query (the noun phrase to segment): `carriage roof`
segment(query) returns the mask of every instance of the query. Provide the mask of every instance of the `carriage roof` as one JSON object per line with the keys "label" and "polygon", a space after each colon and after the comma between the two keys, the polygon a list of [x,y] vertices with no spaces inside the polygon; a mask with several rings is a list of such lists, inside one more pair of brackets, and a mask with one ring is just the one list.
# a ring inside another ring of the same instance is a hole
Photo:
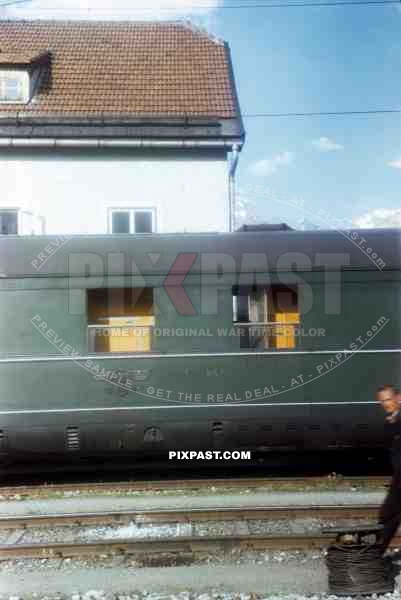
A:
{"label": "carriage roof", "polygon": [[[132,263],[143,274],[167,274],[180,254],[197,255],[190,270],[192,274],[213,270],[219,257],[213,255],[222,255],[225,271],[240,271],[244,255],[266,255],[269,271],[312,270],[322,270],[322,266],[317,266],[316,254],[331,254],[336,265],[343,260],[339,255],[346,254],[345,264],[342,268],[346,270],[398,270],[401,265],[401,229],[372,229],[364,230],[355,229],[351,230],[281,231],[252,231],[229,233],[198,233],[119,235],[0,236],[0,278],[24,277],[85,276],[85,257],[89,254],[98,256],[102,260],[93,260],[91,275],[96,275],[97,271],[111,275],[132,273]],[[176,264],[175,273],[185,268],[186,261],[183,259]],[[248,257],[246,270],[254,270],[252,257]],[[124,265],[121,269],[121,261],[111,254],[124,254]],[[259,262],[256,256],[254,265]]]}

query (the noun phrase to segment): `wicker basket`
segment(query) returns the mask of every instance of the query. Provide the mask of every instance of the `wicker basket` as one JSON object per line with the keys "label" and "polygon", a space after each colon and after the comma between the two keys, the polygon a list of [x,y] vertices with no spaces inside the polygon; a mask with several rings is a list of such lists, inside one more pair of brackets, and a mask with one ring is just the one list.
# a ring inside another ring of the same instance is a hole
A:
{"label": "wicker basket", "polygon": [[394,592],[395,569],[390,558],[382,558],[382,547],[375,543],[370,545],[362,544],[336,544],[329,547],[327,552],[326,561],[329,575],[328,580],[330,593],[337,595],[365,595]]}

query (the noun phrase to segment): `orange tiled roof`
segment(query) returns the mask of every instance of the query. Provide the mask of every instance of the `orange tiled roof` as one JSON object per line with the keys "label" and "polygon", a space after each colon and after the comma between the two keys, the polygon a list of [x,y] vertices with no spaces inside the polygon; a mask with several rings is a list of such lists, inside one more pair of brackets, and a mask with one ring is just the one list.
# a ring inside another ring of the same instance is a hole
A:
{"label": "orange tiled roof", "polygon": [[[0,65],[2,56],[31,58],[48,51],[51,55],[50,68],[33,101],[20,108],[25,112],[43,115],[85,115],[172,116],[238,118],[235,89],[231,75],[228,45],[185,23],[86,22],[68,21],[2,21],[0,25]],[[3,104],[0,108],[0,113],[15,112],[17,106]]]}
{"label": "orange tiled roof", "polygon": [[42,60],[47,57],[47,53],[27,52],[22,53],[20,52],[11,52],[9,53],[0,51],[0,66],[26,65],[27,66]]}

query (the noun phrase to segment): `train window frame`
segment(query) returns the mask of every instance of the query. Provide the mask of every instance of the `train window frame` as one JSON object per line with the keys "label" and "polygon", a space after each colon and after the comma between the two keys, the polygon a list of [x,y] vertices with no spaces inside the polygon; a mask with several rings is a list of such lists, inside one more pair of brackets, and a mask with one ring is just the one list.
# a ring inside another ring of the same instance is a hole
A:
{"label": "train window frame", "polygon": [[[296,350],[298,345],[295,330],[301,326],[300,303],[299,287],[295,285],[288,286],[283,284],[273,284],[262,286],[234,286],[232,290],[233,298],[233,325],[240,328],[240,350],[251,350],[263,352]],[[279,303],[278,293],[285,290],[289,293],[295,294],[296,302],[289,305],[291,309],[295,307],[295,312],[282,312]],[[291,314],[296,316],[292,319],[286,319]],[[257,307],[258,297],[261,301]],[[292,327],[292,333],[287,329]],[[241,307],[241,295],[243,299]],[[267,328],[264,332],[262,328]],[[273,334],[272,331],[278,332]],[[261,320],[258,319],[262,315]]]}
{"label": "train window frame", "polygon": [[[89,354],[103,355],[124,354],[147,354],[153,352],[153,333],[155,326],[154,299],[154,288],[150,287],[141,288],[111,287],[86,289],[87,345]],[[95,303],[98,296],[99,303]]]}

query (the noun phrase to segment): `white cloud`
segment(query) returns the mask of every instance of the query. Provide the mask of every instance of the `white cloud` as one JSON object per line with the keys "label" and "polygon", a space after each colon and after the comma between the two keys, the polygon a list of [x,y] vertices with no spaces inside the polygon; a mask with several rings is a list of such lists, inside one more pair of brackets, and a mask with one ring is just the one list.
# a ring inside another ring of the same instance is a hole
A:
{"label": "white cloud", "polygon": [[133,2],[129,0],[54,0],[49,4],[48,0],[34,0],[25,2],[17,0],[15,5],[0,9],[0,16],[25,18],[78,19],[109,19],[132,20],[165,19],[170,20],[196,16],[207,16],[214,12],[220,5],[223,0],[209,0],[204,3],[195,3],[191,0],[137,0]]}
{"label": "white cloud", "polygon": [[401,227],[401,209],[374,209],[354,219],[353,224],[355,227],[362,228],[380,228]]}
{"label": "white cloud", "polygon": [[247,195],[242,193],[237,190],[235,206],[235,219],[237,228],[244,224],[254,224],[257,222],[256,209],[256,204],[255,199]]}
{"label": "white cloud", "polygon": [[283,166],[287,166],[293,162],[293,158],[294,156],[292,152],[286,151],[276,155],[270,159],[262,159],[250,165],[249,172],[254,175],[261,176],[269,176],[276,172],[278,168]]}
{"label": "white cloud", "polygon": [[389,162],[388,165],[389,166],[390,166],[397,169],[401,169],[401,156],[400,158],[394,161]]}
{"label": "white cloud", "polygon": [[320,137],[319,139],[315,140],[312,141],[312,143],[319,151],[324,152],[330,152],[334,151],[341,150],[345,147],[344,146],[327,137]]}

